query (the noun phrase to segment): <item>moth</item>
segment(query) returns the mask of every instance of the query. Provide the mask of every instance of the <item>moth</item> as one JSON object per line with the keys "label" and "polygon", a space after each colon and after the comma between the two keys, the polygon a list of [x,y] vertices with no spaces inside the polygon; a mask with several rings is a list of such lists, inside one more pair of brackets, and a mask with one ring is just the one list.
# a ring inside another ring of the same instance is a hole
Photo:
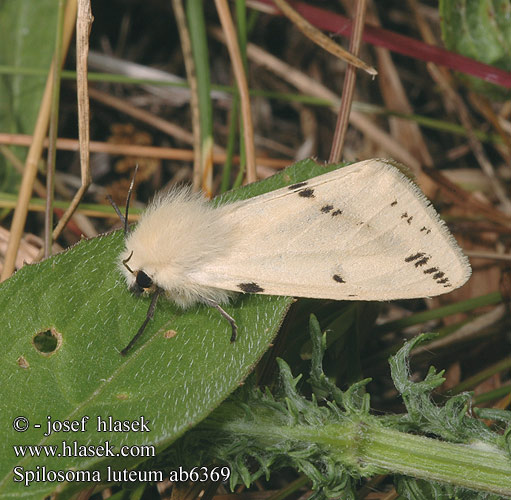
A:
{"label": "moth", "polygon": [[201,302],[216,308],[232,326],[232,341],[236,336],[236,321],[221,307],[237,293],[248,293],[343,300],[381,301],[435,296],[449,292],[463,285],[472,273],[468,260],[435,210],[416,185],[390,160],[373,159],[364,161],[246,200],[215,206],[202,196],[184,188],[157,195],[143,214],[136,228],[126,235],[125,248],[120,255],[119,266],[130,289],[136,293],[154,293],[146,319],[133,339],[121,353],[125,355],[140,336],[154,313],[158,296],[163,295],[184,309]]}

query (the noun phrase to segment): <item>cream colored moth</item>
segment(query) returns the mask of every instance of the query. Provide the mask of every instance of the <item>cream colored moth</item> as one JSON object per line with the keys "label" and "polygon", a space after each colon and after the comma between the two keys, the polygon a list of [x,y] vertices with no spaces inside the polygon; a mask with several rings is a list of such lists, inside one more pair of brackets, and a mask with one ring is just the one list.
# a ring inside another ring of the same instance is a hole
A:
{"label": "cream colored moth", "polygon": [[232,341],[236,335],[236,322],[221,308],[236,292],[343,300],[385,300],[429,297],[447,293],[463,285],[471,274],[470,265],[443,221],[416,185],[389,160],[373,159],[364,161],[249,199],[215,207],[199,194],[193,194],[187,189],[176,189],[166,194],[157,195],[144,213],[135,229],[127,235],[124,250],[120,257],[120,267],[131,290],[138,293],[153,292],[153,299],[145,321],[131,342],[121,353],[126,354],[152,317],[158,296],[163,295],[184,309],[200,302],[216,307],[232,326]]}

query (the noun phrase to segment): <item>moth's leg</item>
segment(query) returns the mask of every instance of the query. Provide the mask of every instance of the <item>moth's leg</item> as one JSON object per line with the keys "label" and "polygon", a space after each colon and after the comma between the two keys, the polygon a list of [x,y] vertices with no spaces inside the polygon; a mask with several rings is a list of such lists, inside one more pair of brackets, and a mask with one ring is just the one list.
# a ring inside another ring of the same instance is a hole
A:
{"label": "moth's leg", "polygon": [[147,312],[146,317],[144,321],[135,335],[129,343],[120,353],[124,357],[131,349],[140,336],[142,335],[147,325],[154,315],[154,314],[159,296],[162,294],[163,290],[161,288],[157,288],[153,294],[151,302]]}
{"label": "moth's leg", "polygon": [[208,305],[217,309],[222,316],[228,321],[231,326],[232,332],[230,340],[232,342],[236,341],[237,335],[237,325],[234,318],[227,313],[219,304],[212,300],[204,298],[201,299]]}

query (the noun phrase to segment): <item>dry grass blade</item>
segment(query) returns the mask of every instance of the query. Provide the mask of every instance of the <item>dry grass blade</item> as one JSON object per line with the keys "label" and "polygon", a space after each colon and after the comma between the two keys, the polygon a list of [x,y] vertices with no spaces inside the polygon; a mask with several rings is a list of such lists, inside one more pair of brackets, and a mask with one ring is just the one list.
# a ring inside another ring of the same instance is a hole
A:
{"label": "dry grass blade", "polygon": [[358,55],[350,48],[351,52],[347,51],[334,42],[311,24],[305,19],[284,0],[273,0],[278,7],[296,26],[301,32],[315,43],[327,51],[345,61],[349,64],[361,69],[374,76],[377,75],[376,69],[368,65],[356,56]]}
{"label": "dry grass blade", "polygon": [[474,92],[470,92],[468,96],[470,102],[488,121],[499,135],[502,140],[504,147],[498,148],[507,164],[511,164],[511,135],[505,131],[499,119],[499,117],[491,106],[491,102],[484,96],[475,94]]}
{"label": "dry grass blade", "polygon": [[448,336],[433,341],[424,346],[420,346],[410,352],[413,357],[423,353],[434,351],[441,348],[445,348],[452,345],[455,345],[462,341],[479,338],[484,338],[486,334],[485,330],[496,323],[505,318],[508,313],[506,305],[503,304],[496,307],[489,312],[483,314],[474,319],[469,323],[461,327],[456,331]]}
{"label": "dry grass blade", "polygon": [[[401,74],[388,49],[377,46],[373,46],[378,62],[379,79],[377,80],[386,108],[395,112],[405,115],[413,115],[413,109],[406,91],[406,85]],[[429,166],[433,166],[433,160],[420,127],[416,122],[393,116],[388,117],[389,126],[392,136],[399,140],[402,145],[422,164]],[[367,23],[376,26],[381,26],[376,7],[373,2],[367,12],[366,19]]]}
{"label": "dry grass blade", "polygon": [[115,109],[133,118],[149,125],[183,142],[193,145],[194,141],[193,134],[187,131],[183,128],[172,123],[149,112],[139,108],[122,99],[116,97],[101,91],[95,88],[89,88],[89,97],[105,105]]}
{"label": "dry grass blade", "polygon": [[[43,249],[45,259],[51,255],[53,239],[52,237],[54,188],[56,161],[57,151],[56,142],[58,131],[60,91],[61,83],[61,69],[59,65],[53,65],[54,77],[53,75],[54,83],[52,91],[52,99],[49,130],[49,145],[47,159],[46,188],[46,204],[44,224],[44,244]],[[62,49],[62,36],[64,4],[63,0],[59,0],[58,8],[57,29],[57,33],[53,59],[57,61]]]}
{"label": "dry grass blade", "polygon": [[[348,125],[356,79],[356,67],[350,63],[347,68],[344,81],[341,104],[332,143],[332,147],[329,159],[330,164],[340,161],[345,138]],[[366,0],[358,0],[356,7],[354,27],[350,40],[350,50],[353,55],[358,56],[361,43],[366,9]]]}
{"label": "dry grass blade", "polygon": [[[456,112],[462,124],[465,128],[470,146],[482,170],[488,178],[496,195],[500,202],[504,211],[509,214],[511,213],[511,202],[501,181],[497,176],[493,167],[484,150],[482,143],[476,136],[474,132],[469,112],[465,103],[461,97],[454,88],[454,84],[447,69],[436,65],[432,63],[428,63],[427,68],[430,74],[440,87],[444,95],[445,100]],[[428,43],[435,44],[434,38],[427,24],[422,19],[418,12],[417,4],[415,0],[408,0],[408,4],[415,14],[415,19],[422,35]]]}
{"label": "dry grass blade", "polygon": [[[102,153],[150,158],[155,158],[182,161],[191,161],[194,157],[194,151],[168,147],[142,146],[133,144],[114,144],[95,141],[90,141],[90,152]],[[0,144],[16,145],[21,146],[29,146],[32,142],[32,136],[20,134],[10,134],[0,133]],[[265,157],[256,157],[256,161],[259,166],[263,166],[280,169],[289,166],[289,160],[285,159]],[[78,151],[79,147],[78,141],[74,139],[60,138],[56,140],[58,149],[73,151]],[[226,160],[226,156],[225,152],[215,152],[212,159],[215,164],[223,164]],[[239,163],[240,159],[238,156],[234,156],[232,162]],[[43,140],[43,148],[48,146],[48,140]]]}
{"label": "dry grass blade", "polygon": [[507,262],[511,262],[511,255],[506,254],[502,254],[494,252],[488,252],[472,250],[464,250],[466,255],[471,258],[478,258],[483,259],[500,261]]}
{"label": "dry grass blade", "polygon": [[[16,256],[23,231],[28,211],[28,206],[33,189],[38,164],[44,145],[44,141],[48,128],[51,104],[52,89],[54,84],[54,70],[50,68],[36,123],[33,137],[27,157],[21,185],[11,227],[11,232],[8,246],[6,251],[4,265],[0,278],[3,282],[14,272]],[[63,35],[63,52],[59,61],[54,60],[51,64],[62,64],[69,46],[74,27],[77,9],[77,0],[71,0],[67,3],[65,15]]]}
{"label": "dry grass blade", "polygon": [[[89,187],[91,183],[91,179],[89,159],[90,154],[89,149],[90,138],[89,131],[89,124],[90,116],[89,109],[87,73],[87,67],[88,41],[93,18],[90,8],[90,0],[78,0],[78,8],[76,25],[77,27],[77,41],[76,45],[77,59],[76,63],[77,67],[77,99],[78,105],[79,145],[81,177],[81,186],[75,194],[69,206],[60,219],[52,234],[53,239],[57,239],[71,218]],[[38,260],[42,257],[42,253],[38,256]]]}
{"label": "dry grass blade", "polygon": [[[336,94],[319,82],[253,44],[249,43],[247,47],[247,55],[254,62],[267,68],[305,94],[332,101],[332,110],[337,114],[340,104],[340,100]],[[397,141],[389,134],[375,124],[374,120],[357,111],[352,110],[349,117],[350,123],[376,143],[384,147],[390,156],[402,162],[415,171],[420,170],[420,164],[413,155],[408,152],[404,146]],[[220,40],[224,40],[223,35],[217,30],[212,30],[213,35]]]}
{"label": "dry grass blade", "polygon": [[[105,105],[113,108],[133,118],[149,125],[182,142],[194,145],[194,134],[189,132],[182,127],[142,109],[135,106],[124,100],[111,95],[94,88],[89,88],[89,97]],[[215,144],[213,147],[213,153],[223,155],[225,155],[225,149]]]}
{"label": "dry grass blade", "polygon": [[215,2],[221,23],[224,31],[228,49],[240,96],[242,116],[243,118],[243,130],[246,155],[247,173],[247,182],[250,183],[257,181],[254,140],[254,136],[250,104],[250,97],[244,67],[241,56],[235,29],[232,20],[227,0],[215,0]]}
{"label": "dry grass blade", "polygon": [[[191,43],[185,12],[181,0],[172,0],[172,4],[180,37],[182,52],[191,93],[190,102],[192,121],[194,162],[193,169],[193,189],[196,191],[200,189],[203,179],[203,165],[201,159],[201,128],[199,114],[198,89],[196,75],[195,64],[193,59]],[[211,172],[205,179],[208,188],[211,184]]]}
{"label": "dry grass blade", "polygon": [[447,80],[443,78],[441,73],[436,66],[430,63],[428,68],[432,76],[437,82],[450,101],[453,103],[461,122],[465,128],[470,145],[473,152],[478,161],[481,168],[491,182],[494,191],[502,206],[502,208],[507,214],[511,214],[511,201],[508,196],[504,186],[496,174],[492,164],[488,158],[480,141],[475,135],[468,110],[464,102],[457,92],[452,87]]}
{"label": "dry grass blade", "polygon": [[[21,175],[23,175],[24,166],[17,157],[7,146],[1,145],[0,147],[0,151]],[[34,190],[39,197],[44,198],[46,197],[46,189],[44,185],[36,178],[34,181]]]}
{"label": "dry grass blade", "polygon": [[487,203],[481,201],[459,186],[451,181],[441,172],[433,168],[424,167],[423,172],[432,178],[448,199],[462,206],[464,205],[470,207],[475,213],[484,214],[485,217],[504,226],[509,226],[511,221],[511,217],[507,214]]}

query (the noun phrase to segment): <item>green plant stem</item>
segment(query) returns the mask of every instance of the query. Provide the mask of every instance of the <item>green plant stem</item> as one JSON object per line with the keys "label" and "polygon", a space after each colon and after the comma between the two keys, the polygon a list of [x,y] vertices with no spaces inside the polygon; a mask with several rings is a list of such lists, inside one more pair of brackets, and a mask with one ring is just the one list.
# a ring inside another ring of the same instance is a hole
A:
{"label": "green plant stem", "polygon": [[[105,204],[81,203],[77,212],[96,212],[106,214],[114,218],[117,216],[111,207]],[[4,192],[0,191],[0,206],[12,206],[17,198],[16,194]],[[29,205],[37,207],[41,207],[41,212],[46,203],[44,199],[35,197],[30,199]],[[53,207],[65,210],[70,206],[70,201],[54,200]],[[133,214],[141,214],[142,209],[134,207],[130,207],[130,216]]]}
{"label": "green plant stem", "polygon": [[511,356],[496,363],[468,378],[464,380],[449,391],[448,390],[448,395],[452,395],[461,393],[468,390],[471,390],[479,384],[497,373],[507,370],[511,368]]}
{"label": "green plant stem", "polygon": [[[395,112],[384,107],[371,104],[353,101],[353,109],[366,114],[376,114],[386,116],[394,116],[412,121],[427,128],[466,137],[466,130],[460,125],[420,115]],[[89,72],[88,77],[90,82],[96,81],[103,82],[128,84],[146,84],[182,88],[189,88],[188,82],[170,82],[166,80],[145,78],[139,78],[118,74],[111,74],[95,72]],[[270,99],[300,103],[323,107],[332,107],[332,102],[327,99],[313,96],[264,90],[265,89],[250,89],[250,96],[262,96]],[[46,76],[47,71],[35,68],[23,68],[6,65],[0,65],[0,74],[34,76]],[[479,140],[499,144],[503,142],[498,134],[490,133],[480,130],[475,130],[474,134]],[[227,85],[211,84],[211,89],[235,95],[236,91],[234,87]],[[76,80],[76,72],[69,70],[62,70],[62,79]]]}
{"label": "green plant stem", "polygon": [[229,130],[227,138],[226,159],[222,172],[222,178],[220,192],[223,193],[230,189],[233,160],[235,144],[237,134],[238,116],[239,96],[235,93],[232,98],[231,111],[229,118]]}
{"label": "green plant stem", "polygon": [[[364,359],[364,367],[366,368],[371,367],[373,371],[379,365],[387,363],[389,357],[396,354],[400,348],[400,344],[394,344]],[[454,323],[441,328],[435,329],[435,333],[438,334],[435,340],[443,338],[453,333],[471,320],[469,319],[459,323]]]}
{"label": "green plant stem", "polygon": [[[375,331],[377,335],[382,335],[390,331],[398,331],[413,326],[433,320],[437,320],[453,314],[468,312],[479,307],[483,307],[498,304],[502,302],[502,297],[501,293],[497,291],[481,296],[472,298],[445,306],[417,313],[407,317],[385,323],[376,327]],[[386,362],[387,358],[397,352],[400,347],[394,345],[373,355],[364,360],[364,366],[375,368],[376,364]],[[437,330],[439,334],[438,338],[442,338],[452,333],[468,321],[469,319],[459,324],[452,324]]]}
{"label": "green plant stem", "polygon": [[280,414],[272,416],[268,408],[249,407],[255,419],[248,420],[236,405],[224,406],[223,416],[230,415],[228,420],[209,420],[208,424],[218,425],[221,432],[226,437],[238,439],[242,436],[247,437],[261,449],[277,447],[279,443],[290,442],[296,445],[296,450],[303,450],[315,444],[350,470],[355,470],[362,476],[384,473],[402,474],[425,480],[442,482],[461,487],[503,495],[511,495],[511,461],[504,451],[487,444],[483,446],[450,443],[426,437],[408,434],[400,431],[383,427],[376,417],[368,415],[321,426],[289,425],[281,424]]}
{"label": "green plant stem", "polygon": [[511,495],[511,462],[508,456],[502,451],[496,448],[479,448],[474,445],[469,445],[449,443],[425,437],[407,434],[395,430],[379,427],[372,427],[361,454],[363,459],[372,464],[380,466],[390,472],[398,472],[402,474],[431,481],[440,481],[470,489],[490,492],[502,495]]}
{"label": "green plant stem", "polygon": [[502,295],[498,292],[493,292],[482,296],[476,297],[461,301],[445,306],[415,314],[411,316],[394,321],[389,322],[377,327],[376,331],[381,334],[391,331],[400,330],[404,328],[436,319],[440,319],[453,314],[470,311],[478,307],[484,307],[490,305],[494,305],[502,302]]}
{"label": "green plant stem", "polygon": [[507,384],[488,392],[474,396],[473,401],[475,405],[479,405],[483,404],[508,396],[511,392],[511,385]]}
{"label": "green plant stem", "polygon": [[203,190],[208,196],[212,196],[212,156],[214,140],[213,135],[213,112],[211,96],[211,85],[209,57],[204,10],[204,3],[200,0],[187,0],[186,5],[186,14],[189,27],[189,35],[192,49],[193,63],[196,78],[197,94],[198,116],[200,128],[200,170],[194,178],[194,188]]}

